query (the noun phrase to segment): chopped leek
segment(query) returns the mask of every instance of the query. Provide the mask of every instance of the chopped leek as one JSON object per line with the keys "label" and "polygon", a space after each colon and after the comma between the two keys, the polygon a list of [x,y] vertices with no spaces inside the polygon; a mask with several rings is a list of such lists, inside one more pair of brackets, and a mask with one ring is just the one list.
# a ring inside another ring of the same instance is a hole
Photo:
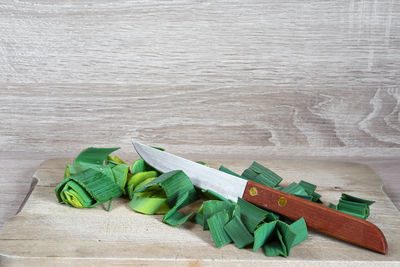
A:
{"label": "chopped leek", "polygon": [[272,222],[264,223],[257,228],[254,232],[254,239],[253,250],[255,251],[264,245],[270,239],[271,239],[273,232],[274,232],[277,221],[270,221]]}
{"label": "chopped leek", "polygon": [[[174,226],[179,225],[187,221],[192,214],[192,213],[185,215],[179,212],[179,209],[197,200],[196,190],[190,180],[183,171],[172,171],[171,172],[165,173],[158,177],[149,178],[143,181],[144,185],[137,185],[133,193],[133,197],[130,204],[130,208],[135,208],[134,202],[145,197],[149,199],[145,201],[149,203],[150,207],[146,206],[146,212],[150,214],[150,210],[154,213],[158,211],[162,207],[164,207],[165,212],[166,212],[163,218],[163,222]],[[160,193],[159,187],[162,189],[163,194],[165,194],[168,206],[172,208],[167,211],[164,206],[162,206],[152,208],[151,205],[156,205],[158,202],[151,204],[152,191],[159,195]],[[142,174],[139,173],[135,175]]]}
{"label": "chopped leek", "polygon": [[348,214],[358,217],[362,219],[366,219],[368,218],[370,213],[370,209],[369,206],[373,204],[375,201],[367,200],[356,197],[346,194],[342,194],[341,198],[338,203],[339,204],[335,205],[331,203],[327,206],[329,207]]}
{"label": "chopped leek", "polygon": [[111,148],[99,148],[89,147],[81,152],[74,161],[74,164],[77,165],[81,164],[82,165],[87,164],[102,165],[107,158],[109,154],[119,149],[119,147]]}
{"label": "chopped leek", "polygon": [[[130,198],[129,206],[132,210],[145,214],[164,214],[162,221],[167,224],[174,226],[178,226],[189,220],[201,225],[204,230],[209,230],[216,246],[221,247],[233,241],[239,249],[252,245],[254,251],[262,247],[266,256],[274,256],[279,255],[287,257],[293,247],[308,238],[307,226],[303,218],[293,222],[276,214],[258,207],[240,198],[236,203],[224,197],[213,191],[195,188],[190,180],[183,171],[177,170],[161,174],[149,165],[142,159],[138,159],[130,166],[117,156],[110,154],[119,148],[95,148],[91,147],[82,151],[72,163],[67,165],[64,174],[64,179],[55,189],[58,201],[77,208],[93,207],[109,200],[107,211],[109,210],[112,199],[126,193]],[[240,175],[221,165],[219,170],[238,177],[253,181],[314,202],[320,202],[321,195],[315,192],[316,185],[303,181],[292,183],[286,187],[280,186],[281,177],[269,169],[255,161]],[[329,207],[364,219],[368,217],[370,211],[369,206],[375,202],[348,195],[343,193],[337,205],[330,203]],[[183,208],[200,199],[210,199],[203,202],[197,212],[182,213]],[[207,166],[205,162],[197,162]]]}
{"label": "chopped leek", "polygon": [[241,214],[241,218],[244,224],[248,230],[252,233],[254,232],[254,231],[260,223],[264,222],[264,220],[272,221],[277,219],[273,214],[273,213],[260,208],[240,198],[238,198],[238,202],[237,202],[240,208],[243,212]]}
{"label": "chopped leek", "polygon": [[218,212],[217,212],[207,219],[207,224],[209,227],[211,234],[212,237],[217,248],[218,247],[219,248],[231,242],[232,241],[231,239],[225,230],[224,227],[229,221],[230,218],[228,213],[227,210],[222,210]]}
{"label": "chopped leek", "polygon": [[236,173],[221,165],[219,168],[220,171],[236,176],[241,178],[245,178]]}
{"label": "chopped leek", "polygon": [[230,237],[234,242],[238,248],[242,248],[252,243],[254,239],[253,235],[248,231],[246,227],[241,220],[239,216],[233,216],[232,220],[225,225],[224,229]]}
{"label": "chopped leek", "polygon": [[242,176],[249,180],[271,187],[276,187],[282,181],[281,177],[271,170],[263,166],[259,163],[255,161],[254,161],[249,168],[245,170],[242,174]]}

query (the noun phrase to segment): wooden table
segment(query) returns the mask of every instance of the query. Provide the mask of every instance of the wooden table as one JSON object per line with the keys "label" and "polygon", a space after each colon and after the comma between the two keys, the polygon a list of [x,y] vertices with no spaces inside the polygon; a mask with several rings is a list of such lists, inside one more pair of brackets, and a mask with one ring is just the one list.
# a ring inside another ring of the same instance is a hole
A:
{"label": "wooden table", "polygon": [[380,175],[385,183],[385,189],[395,204],[400,208],[400,185],[398,177],[400,170],[400,129],[399,114],[400,92],[400,6],[394,1],[318,1],[304,2],[292,1],[210,2],[188,3],[183,1],[155,2],[89,0],[61,2],[35,0],[0,3],[0,224],[15,213],[29,188],[32,174],[42,161],[54,157],[72,157],[87,146],[121,146],[122,156],[132,157],[131,138],[166,147],[170,152],[232,157],[238,159],[265,158],[284,158],[337,160],[367,163]]}

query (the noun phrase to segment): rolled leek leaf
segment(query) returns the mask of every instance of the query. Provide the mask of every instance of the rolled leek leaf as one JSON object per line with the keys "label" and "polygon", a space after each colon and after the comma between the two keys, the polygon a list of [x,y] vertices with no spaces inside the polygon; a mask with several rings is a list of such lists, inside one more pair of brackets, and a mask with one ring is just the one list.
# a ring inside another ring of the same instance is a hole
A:
{"label": "rolled leek leaf", "polygon": [[133,194],[137,186],[146,180],[150,178],[156,178],[157,174],[157,172],[153,171],[145,171],[136,173],[132,176],[129,179],[126,186],[126,190],[130,199],[134,198],[133,197]]}
{"label": "rolled leek leaf", "polygon": [[131,171],[132,175],[134,175],[141,172],[151,171],[155,170],[150,166],[142,159],[139,159],[135,161],[134,162],[131,167]]}
{"label": "rolled leek leaf", "polygon": [[88,169],[84,171],[70,176],[57,185],[55,189],[58,201],[77,208],[93,207],[95,206],[122,195],[124,191],[107,176],[100,172],[93,169]]}

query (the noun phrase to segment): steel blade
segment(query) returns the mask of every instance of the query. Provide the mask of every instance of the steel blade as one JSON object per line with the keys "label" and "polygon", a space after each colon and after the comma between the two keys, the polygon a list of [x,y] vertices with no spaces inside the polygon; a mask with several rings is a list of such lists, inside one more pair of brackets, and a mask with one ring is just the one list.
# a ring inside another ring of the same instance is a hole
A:
{"label": "steel blade", "polygon": [[138,142],[132,141],[133,145],[136,151],[144,161],[157,170],[164,173],[175,170],[182,170],[190,179],[195,186],[202,189],[211,190],[227,198],[236,202],[238,197],[242,197],[248,180],[243,179],[197,163],[151,147]]}

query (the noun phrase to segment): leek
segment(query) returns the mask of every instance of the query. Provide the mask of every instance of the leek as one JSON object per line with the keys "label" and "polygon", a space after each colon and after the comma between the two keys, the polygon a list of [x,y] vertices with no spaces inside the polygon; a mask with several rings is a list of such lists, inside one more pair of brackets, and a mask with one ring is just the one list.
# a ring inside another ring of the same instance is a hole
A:
{"label": "leek", "polygon": [[77,208],[92,207],[122,195],[124,191],[107,176],[102,173],[92,169],[89,169],[82,172],[70,176],[55,187],[56,194],[58,201]]}

